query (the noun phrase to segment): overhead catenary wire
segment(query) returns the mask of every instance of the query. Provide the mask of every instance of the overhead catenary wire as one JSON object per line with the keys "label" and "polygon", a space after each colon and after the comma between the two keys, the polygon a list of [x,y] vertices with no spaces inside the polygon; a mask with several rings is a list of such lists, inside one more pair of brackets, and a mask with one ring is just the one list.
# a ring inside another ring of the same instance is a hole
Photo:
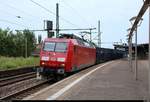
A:
{"label": "overhead catenary wire", "polygon": [[8,14],[10,17],[10,15],[14,17],[16,17],[16,15],[12,13],[5,11],[1,9],[0,8],[0,12],[4,14]]}
{"label": "overhead catenary wire", "polygon": [[14,25],[21,26],[26,28],[30,28],[29,27],[21,24],[10,21],[2,19],[0,19],[1,22],[9,23]]}
{"label": "overhead catenary wire", "polygon": [[[28,12],[25,11],[23,10],[18,8],[16,8],[16,6],[13,6],[4,2],[3,3],[0,3],[2,6],[3,4],[10,8],[16,10],[17,12],[20,12],[20,13],[25,14],[31,17],[37,18],[36,16]],[[34,19],[35,20],[39,21],[40,20]],[[6,12],[5,10],[4,12]],[[14,16],[14,14],[12,14]],[[32,20],[33,21],[33,19]],[[8,13],[8,12],[7,12]],[[17,16],[17,15],[16,16]],[[39,17],[38,17],[39,18]],[[28,20],[29,20],[29,19]],[[30,21],[31,21],[31,20]]]}
{"label": "overhead catenary wire", "polygon": [[[56,15],[56,14],[45,7],[38,3],[32,0],[29,0],[32,2],[42,8],[46,11],[54,15]],[[79,27],[75,24],[74,24],[71,22],[60,16],[59,17],[59,18],[68,23],[79,28],[81,27]]]}
{"label": "overhead catenary wire", "polygon": [[26,12],[23,10],[17,8],[9,4],[7,4],[3,2],[4,3],[0,3],[5,5],[6,5],[6,6],[11,8],[14,9],[19,12],[24,13],[32,17],[33,17],[35,16],[31,14],[27,12]]}
{"label": "overhead catenary wire", "polygon": [[[15,6],[8,4],[4,2],[2,3],[0,5],[9,7],[9,8],[13,9],[21,14],[17,15],[19,14],[14,14],[12,11],[11,13],[6,11],[3,9],[1,9],[1,12],[5,14],[10,16],[10,15],[17,18],[18,20],[18,15],[20,17],[18,22],[17,23],[13,21],[13,22],[9,20],[2,19],[0,20],[1,22],[5,22],[11,24],[24,27],[26,29],[32,28],[30,27],[33,26],[34,23],[30,23],[34,21],[35,22],[40,21],[36,19],[34,19],[34,20],[27,17],[27,18],[22,15],[25,14],[31,17],[36,17],[34,15],[24,11],[25,10],[20,9]],[[19,20],[23,20],[24,21],[25,19],[25,22],[30,22],[28,26],[18,23],[19,22],[21,21]]]}
{"label": "overhead catenary wire", "polygon": [[86,24],[89,24],[85,18],[86,17],[81,16],[81,15],[77,10],[64,0],[59,0],[62,2],[67,6],[64,6],[70,8],[75,12],[77,13],[73,13],[79,16],[82,21]]}
{"label": "overhead catenary wire", "polygon": [[32,0],[29,0],[40,7],[54,15],[56,15],[56,14],[45,7],[36,2]]}
{"label": "overhead catenary wire", "polygon": [[[30,21],[30,25],[33,20],[28,19],[24,19],[24,17],[23,16],[19,16],[12,13],[8,13],[10,12],[0,10],[0,11],[6,15],[8,15],[14,17],[18,19],[18,17],[20,21],[21,20]],[[8,21],[8,20],[7,19],[7,21]],[[10,21],[9,20],[9,22],[10,22]]]}

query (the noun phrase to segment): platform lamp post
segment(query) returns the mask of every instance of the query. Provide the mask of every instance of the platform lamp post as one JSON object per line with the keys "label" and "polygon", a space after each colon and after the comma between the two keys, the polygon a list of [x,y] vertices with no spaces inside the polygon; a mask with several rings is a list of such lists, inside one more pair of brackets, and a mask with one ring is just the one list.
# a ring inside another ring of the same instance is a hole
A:
{"label": "platform lamp post", "polygon": [[[127,59],[129,63],[129,67],[130,69],[130,65],[129,56],[129,50],[130,52],[129,47],[129,38],[126,39],[128,46],[128,50],[127,55]],[[128,35],[127,36],[128,38]],[[131,71],[132,71],[132,70],[131,69]]]}
{"label": "platform lamp post", "polygon": [[148,80],[149,78],[149,88],[148,97],[148,101],[150,101],[150,4],[148,4],[149,10],[149,75],[148,73],[149,77]]}
{"label": "platform lamp post", "polygon": [[[129,65],[131,69],[131,73],[132,71],[132,38],[133,37],[129,38],[129,34],[127,35],[128,37],[128,46],[129,50],[128,48],[129,54]],[[130,28],[126,30],[128,31],[126,32],[128,32],[132,29]]]}
{"label": "platform lamp post", "polygon": [[[129,38],[127,38],[128,46],[128,54],[127,58],[129,59],[127,59],[129,63],[129,67],[131,70],[132,73],[131,62],[130,57],[131,57],[130,44]],[[127,37],[129,36],[128,34]]]}
{"label": "platform lamp post", "polygon": [[[138,79],[137,77],[138,73],[138,68],[137,55],[137,29],[141,24],[143,20],[143,18],[141,18],[140,21],[139,25],[137,24],[135,28],[135,77],[137,81]],[[132,26],[133,24],[133,20],[134,22],[137,18],[137,16],[132,17],[130,20],[129,20],[131,24]]]}

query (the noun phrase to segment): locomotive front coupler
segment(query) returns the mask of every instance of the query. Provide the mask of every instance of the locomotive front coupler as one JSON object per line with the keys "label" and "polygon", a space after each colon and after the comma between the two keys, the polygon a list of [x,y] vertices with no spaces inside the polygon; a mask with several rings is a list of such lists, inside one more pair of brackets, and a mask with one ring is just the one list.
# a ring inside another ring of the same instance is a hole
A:
{"label": "locomotive front coupler", "polygon": [[57,74],[63,75],[65,72],[63,68],[61,68],[57,70]]}
{"label": "locomotive front coupler", "polygon": [[36,79],[41,80],[42,78],[41,72],[42,73],[43,72],[43,68],[42,67],[38,67],[36,71]]}

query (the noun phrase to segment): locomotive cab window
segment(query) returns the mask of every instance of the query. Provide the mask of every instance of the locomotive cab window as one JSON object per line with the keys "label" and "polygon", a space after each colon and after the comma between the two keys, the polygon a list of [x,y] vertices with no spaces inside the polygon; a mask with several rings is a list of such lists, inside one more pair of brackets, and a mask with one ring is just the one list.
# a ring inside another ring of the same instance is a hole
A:
{"label": "locomotive cab window", "polygon": [[43,49],[43,50],[48,51],[54,51],[55,45],[55,43],[53,42],[45,42]]}
{"label": "locomotive cab window", "polygon": [[60,43],[56,43],[55,52],[66,52],[67,48],[67,43],[58,42]]}
{"label": "locomotive cab window", "polygon": [[45,51],[59,52],[66,52],[67,48],[67,43],[61,42],[45,42],[43,49]]}

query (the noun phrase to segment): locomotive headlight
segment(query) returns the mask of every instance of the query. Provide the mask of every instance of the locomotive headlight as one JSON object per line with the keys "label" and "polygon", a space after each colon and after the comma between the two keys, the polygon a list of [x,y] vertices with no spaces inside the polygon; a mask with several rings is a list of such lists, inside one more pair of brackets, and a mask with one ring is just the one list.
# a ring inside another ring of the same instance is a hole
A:
{"label": "locomotive headlight", "polygon": [[43,65],[46,63],[44,62],[40,63]]}
{"label": "locomotive headlight", "polygon": [[61,62],[65,62],[65,58],[57,58],[57,61]]}
{"label": "locomotive headlight", "polygon": [[65,67],[65,64],[62,64],[59,66],[64,67]]}

